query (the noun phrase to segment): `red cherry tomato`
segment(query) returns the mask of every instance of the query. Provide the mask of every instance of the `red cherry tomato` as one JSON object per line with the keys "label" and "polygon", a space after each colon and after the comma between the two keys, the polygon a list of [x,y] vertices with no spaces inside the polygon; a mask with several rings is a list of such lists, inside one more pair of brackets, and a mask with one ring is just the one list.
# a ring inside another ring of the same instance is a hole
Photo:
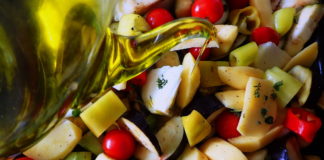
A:
{"label": "red cherry tomato", "polygon": [[130,80],[130,84],[131,83],[135,85],[143,86],[146,82],[147,80],[147,75],[146,71],[144,72],[143,72],[137,76]]}
{"label": "red cherry tomato", "polygon": [[240,9],[248,6],[249,4],[249,0],[227,0],[228,4],[231,10],[232,9]]}
{"label": "red cherry tomato", "polygon": [[133,137],[129,132],[123,130],[119,130],[117,129],[115,130],[109,131],[105,136],[103,140],[102,146],[105,153],[106,154],[114,159],[123,160],[130,158],[134,153],[135,149],[135,141]]}
{"label": "red cherry tomato", "polygon": [[[192,54],[195,59],[197,59],[197,58],[199,55],[201,48],[199,47],[197,48],[190,48],[189,52]],[[210,48],[206,48],[200,58],[200,60],[204,60],[207,59],[210,54],[211,49]]]}
{"label": "red cherry tomato", "polygon": [[226,139],[233,138],[239,136],[240,136],[240,134],[237,130],[237,128],[239,121],[239,116],[232,112],[225,110],[216,118],[215,123],[215,130],[218,135],[222,138]]}
{"label": "red cherry tomato", "polygon": [[209,20],[212,23],[214,23],[218,21],[223,15],[224,11],[223,4],[221,0],[196,0],[192,6],[191,11],[192,16],[195,17],[205,18]]}
{"label": "red cherry tomato", "polygon": [[261,27],[254,29],[252,32],[251,39],[257,43],[259,45],[270,41],[276,44],[277,45],[279,44],[280,38],[279,34],[276,31],[269,27]]}
{"label": "red cherry tomato", "polygon": [[162,8],[156,8],[158,9],[154,9],[147,14],[146,19],[146,20],[151,27],[151,28],[155,28],[166,23],[171,21],[174,20],[173,16],[171,15],[169,11]]}

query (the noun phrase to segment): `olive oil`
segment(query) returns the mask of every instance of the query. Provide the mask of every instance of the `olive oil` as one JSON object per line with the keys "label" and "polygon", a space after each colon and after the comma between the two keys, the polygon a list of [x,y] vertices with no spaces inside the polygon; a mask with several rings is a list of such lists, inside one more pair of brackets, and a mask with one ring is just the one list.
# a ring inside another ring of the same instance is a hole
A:
{"label": "olive oil", "polygon": [[114,34],[106,26],[110,23],[115,1],[107,0],[70,0],[66,1],[56,0],[49,1],[35,0],[1,0],[0,5],[0,128],[0,157],[19,152],[25,149],[46,133],[63,117],[68,108],[82,105],[99,96],[113,85],[129,79],[137,75],[155,63],[163,53],[169,50],[177,44],[187,39],[199,37],[204,37],[208,40],[215,39],[215,33],[213,25],[204,20],[192,18],[181,19],[155,29],[147,33],[134,37],[125,37]]}

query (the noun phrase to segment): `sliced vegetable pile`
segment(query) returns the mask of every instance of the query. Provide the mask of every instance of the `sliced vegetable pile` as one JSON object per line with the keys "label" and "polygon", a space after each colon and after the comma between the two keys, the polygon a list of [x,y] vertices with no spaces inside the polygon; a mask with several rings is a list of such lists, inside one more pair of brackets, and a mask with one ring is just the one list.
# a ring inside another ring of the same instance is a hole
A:
{"label": "sliced vegetable pile", "polygon": [[217,41],[212,41],[200,56],[201,47],[204,40],[197,38],[183,42],[169,52],[165,53],[156,64],[146,71],[129,81],[115,86],[99,99],[79,109],[71,109],[64,120],[55,127],[45,138],[16,158],[11,159],[25,159],[110,160],[141,159],[145,160],[172,159],[186,160],[215,159],[237,160],[256,159],[301,159],[317,155],[303,155],[299,150],[311,144],[322,125],[321,119],[313,111],[305,107],[312,84],[312,72],[309,68],[318,57],[318,44],[315,42],[305,46],[324,13],[324,7],[316,0],[249,0],[193,0],[162,1],[154,0],[145,2],[119,1],[112,29],[119,34],[126,36],[136,36],[178,18],[190,16],[204,18],[213,23],[217,32]]}

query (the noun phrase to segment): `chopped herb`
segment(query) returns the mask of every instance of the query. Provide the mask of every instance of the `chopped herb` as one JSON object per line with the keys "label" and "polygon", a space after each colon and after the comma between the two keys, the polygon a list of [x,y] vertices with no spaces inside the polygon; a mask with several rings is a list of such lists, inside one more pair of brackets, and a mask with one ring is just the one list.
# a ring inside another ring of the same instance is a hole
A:
{"label": "chopped herb", "polygon": [[76,108],[72,110],[72,116],[74,117],[78,117],[80,115],[81,111],[80,109]]}
{"label": "chopped herb", "polygon": [[158,78],[156,82],[157,82],[158,88],[161,89],[167,84],[168,80],[164,79],[163,74],[162,74],[161,78]]}
{"label": "chopped herb", "polygon": [[272,116],[269,116],[265,118],[265,123],[269,124],[273,124],[274,119],[273,118]]}
{"label": "chopped herb", "polygon": [[262,108],[261,110],[261,114],[264,118],[266,116],[267,112],[268,112],[266,108]]}
{"label": "chopped herb", "polygon": [[277,98],[277,94],[274,92],[272,93],[270,94],[272,95],[270,95],[273,100],[275,100]]}
{"label": "chopped herb", "polygon": [[264,98],[265,102],[266,101],[268,100],[268,96],[265,95]]}
{"label": "chopped herb", "polygon": [[276,82],[273,86],[273,88],[277,91],[279,91],[281,86],[283,85],[283,81],[280,81]]}
{"label": "chopped herb", "polygon": [[261,83],[257,83],[259,84],[254,86],[256,88],[254,94],[255,97],[258,98],[260,97],[260,91]]}

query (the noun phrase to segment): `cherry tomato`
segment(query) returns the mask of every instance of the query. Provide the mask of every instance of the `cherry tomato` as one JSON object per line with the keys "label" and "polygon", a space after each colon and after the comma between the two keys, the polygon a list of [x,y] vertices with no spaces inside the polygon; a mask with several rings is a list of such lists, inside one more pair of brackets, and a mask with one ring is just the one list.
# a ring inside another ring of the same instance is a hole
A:
{"label": "cherry tomato", "polygon": [[142,72],[142,73],[130,80],[130,84],[131,82],[132,84],[142,86],[146,83],[147,79],[147,73],[146,72]]}
{"label": "cherry tomato", "polygon": [[[192,54],[195,59],[197,59],[197,58],[199,55],[199,53],[201,49],[200,47],[196,48],[190,48],[189,52]],[[200,60],[204,60],[207,59],[210,54],[211,49],[210,48],[206,48],[200,58]]]}
{"label": "cherry tomato", "polygon": [[239,121],[239,116],[232,112],[225,110],[216,118],[215,123],[215,130],[218,135],[222,138],[226,139],[233,138],[239,136],[240,136],[240,134],[237,130],[237,128]]}
{"label": "cherry tomato", "polygon": [[251,39],[257,43],[259,45],[270,41],[276,44],[277,45],[279,44],[280,38],[279,34],[273,29],[269,27],[261,27],[254,29],[252,32]]}
{"label": "cherry tomato", "polygon": [[223,16],[224,10],[222,0],[196,0],[192,6],[191,11],[192,16],[195,17],[205,18],[208,19],[211,23],[215,23],[216,22]]}
{"label": "cherry tomato", "polygon": [[147,17],[146,15],[146,20],[151,27],[151,28],[155,28],[166,23],[171,21],[174,20],[173,16],[171,15],[169,11],[162,8],[158,8],[156,9],[151,10],[153,11],[148,12]]}
{"label": "cherry tomato", "polygon": [[135,141],[133,137],[129,132],[122,130],[114,129],[116,130],[109,131],[105,136],[103,140],[102,146],[105,153],[106,154],[114,159],[123,160],[130,158],[134,153],[135,149]]}
{"label": "cherry tomato", "polygon": [[231,10],[232,9],[240,9],[248,6],[249,4],[249,0],[227,0],[228,4]]}

